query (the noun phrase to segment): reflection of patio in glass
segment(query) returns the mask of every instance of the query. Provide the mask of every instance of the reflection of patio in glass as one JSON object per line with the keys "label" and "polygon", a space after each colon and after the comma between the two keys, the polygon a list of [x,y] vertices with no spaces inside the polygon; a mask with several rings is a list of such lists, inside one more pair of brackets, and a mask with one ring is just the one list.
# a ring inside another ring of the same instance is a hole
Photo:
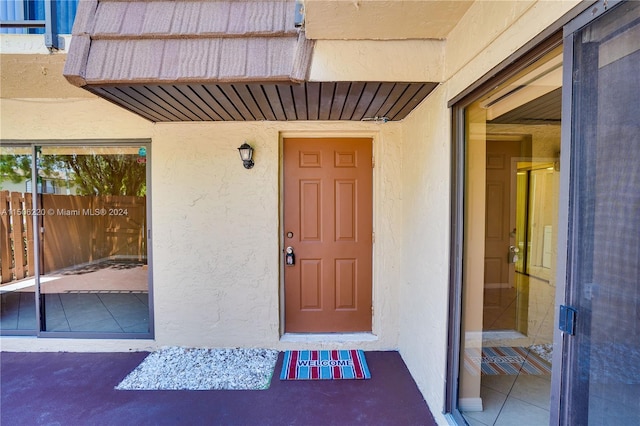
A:
{"label": "reflection of patio in glass", "polygon": [[[107,261],[64,270],[40,278],[44,302],[43,307],[46,331],[77,332],[145,333],[149,331],[149,315],[147,281],[147,267],[142,262],[120,261]],[[4,330],[36,330],[34,287],[35,280],[31,278],[16,282],[0,288],[2,305],[0,319],[0,328]]]}

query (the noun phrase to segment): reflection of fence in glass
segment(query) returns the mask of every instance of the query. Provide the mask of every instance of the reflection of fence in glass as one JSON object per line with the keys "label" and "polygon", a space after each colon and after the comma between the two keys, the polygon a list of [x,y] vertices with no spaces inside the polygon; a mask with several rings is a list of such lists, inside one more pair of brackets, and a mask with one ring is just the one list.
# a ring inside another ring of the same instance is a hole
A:
{"label": "reflection of fence in glass", "polygon": [[0,239],[3,248],[0,260],[0,275],[2,283],[33,276],[34,272],[33,226],[32,215],[38,216],[43,231],[41,241],[43,274],[75,266],[111,259],[146,261],[146,197],[130,196],[89,196],[40,194],[39,210],[32,210],[31,195],[16,192],[0,191]]}
{"label": "reflection of fence in glass", "polygon": [[31,217],[27,215],[32,207],[32,194],[28,193],[24,194],[16,192],[0,191],[0,283],[17,280],[34,275],[33,266],[34,262],[33,235],[33,229]]}

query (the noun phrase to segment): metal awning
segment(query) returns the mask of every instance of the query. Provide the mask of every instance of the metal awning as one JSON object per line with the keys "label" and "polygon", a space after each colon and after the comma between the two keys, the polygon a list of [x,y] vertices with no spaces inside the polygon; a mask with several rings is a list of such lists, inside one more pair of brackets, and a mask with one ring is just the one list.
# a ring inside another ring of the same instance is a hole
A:
{"label": "metal awning", "polygon": [[154,122],[179,121],[327,120],[402,119],[434,89],[436,82],[308,82],[314,42],[306,39],[304,31],[295,26],[295,1],[153,1],[94,0],[80,2],[73,30],[73,37],[64,71],[67,80]]}

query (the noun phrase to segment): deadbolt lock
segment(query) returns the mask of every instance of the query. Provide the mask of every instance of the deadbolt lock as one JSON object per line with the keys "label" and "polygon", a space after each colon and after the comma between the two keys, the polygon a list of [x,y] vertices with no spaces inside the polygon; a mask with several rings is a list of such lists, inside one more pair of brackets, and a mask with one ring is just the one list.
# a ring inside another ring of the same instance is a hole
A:
{"label": "deadbolt lock", "polygon": [[509,247],[508,260],[509,263],[514,263],[518,262],[519,258],[519,253],[520,249],[517,247],[513,245]]}
{"label": "deadbolt lock", "polygon": [[289,246],[286,248],[285,259],[285,265],[287,266],[291,266],[295,265],[295,257],[293,247]]}

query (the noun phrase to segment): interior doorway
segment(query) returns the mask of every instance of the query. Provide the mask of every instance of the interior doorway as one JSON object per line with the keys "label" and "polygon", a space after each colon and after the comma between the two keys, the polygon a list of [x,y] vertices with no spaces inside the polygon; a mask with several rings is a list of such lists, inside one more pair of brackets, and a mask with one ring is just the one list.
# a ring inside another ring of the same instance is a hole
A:
{"label": "interior doorway", "polygon": [[522,203],[517,202],[523,198],[522,191],[527,189],[518,183],[518,160],[531,158],[531,135],[504,135],[496,134],[487,136],[486,149],[486,200],[485,233],[484,298],[483,329],[498,332],[518,332],[526,335],[527,323],[527,309],[525,308],[528,297],[527,283],[522,273],[515,268],[524,252],[519,240],[518,225],[523,226],[522,216],[526,216]]}

